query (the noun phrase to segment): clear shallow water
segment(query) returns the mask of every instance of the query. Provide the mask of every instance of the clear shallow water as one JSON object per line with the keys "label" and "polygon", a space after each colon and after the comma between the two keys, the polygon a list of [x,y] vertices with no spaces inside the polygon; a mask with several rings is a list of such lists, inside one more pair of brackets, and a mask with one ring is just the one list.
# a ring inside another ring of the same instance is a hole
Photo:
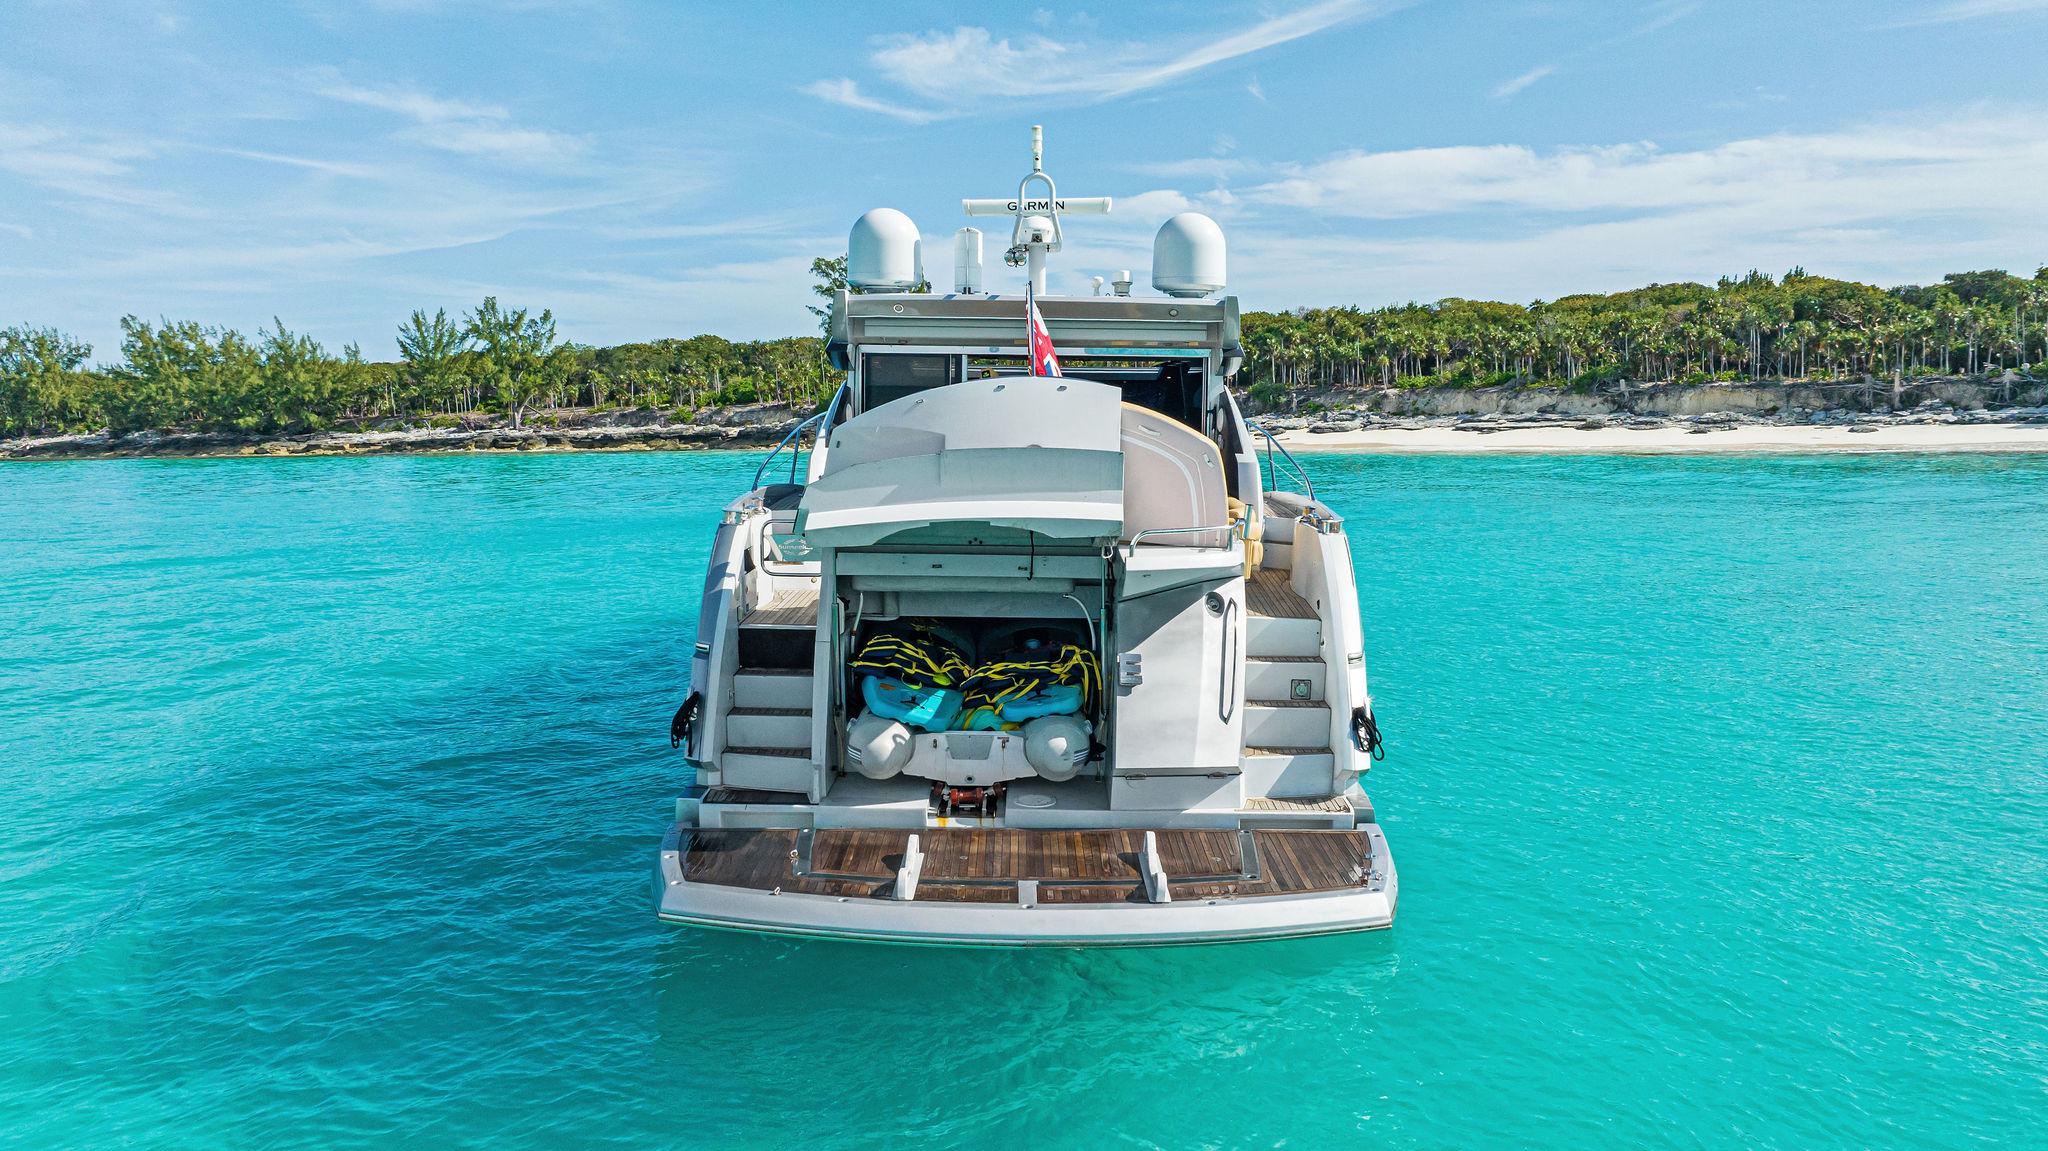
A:
{"label": "clear shallow water", "polygon": [[661,928],[648,910],[651,853],[685,769],[665,744],[716,509],[752,473],[753,456],[646,456],[84,463],[0,468],[0,1133],[17,1146],[861,1146],[914,1140],[930,1146],[1993,1146],[2039,1141],[2048,1090],[2048,462],[2037,458],[1619,459],[1320,457],[1310,466],[1354,533],[1375,691],[1393,754],[1368,780],[1402,872],[1401,918],[1390,934],[1253,947],[1130,953],[976,953],[787,942]]}

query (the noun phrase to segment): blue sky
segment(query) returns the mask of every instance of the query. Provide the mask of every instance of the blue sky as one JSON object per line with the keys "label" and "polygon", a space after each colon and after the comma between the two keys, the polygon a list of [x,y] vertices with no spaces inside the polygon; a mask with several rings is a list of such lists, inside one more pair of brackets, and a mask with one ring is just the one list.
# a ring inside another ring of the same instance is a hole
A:
{"label": "blue sky", "polygon": [[2048,259],[2048,0],[1353,2],[1235,4],[694,4],[593,0],[7,0],[0,21],[0,321],[58,325],[115,356],[124,312],[254,328],[277,317],[327,343],[390,358],[395,326],[412,307],[466,309],[484,295],[556,311],[564,337],[598,344],[704,332],[753,338],[809,331],[808,260],[843,250],[846,226],[868,206],[903,208],[944,253],[964,196],[1007,196],[1028,165],[1028,125],[1047,126],[1047,167],[1067,194],[1118,197],[1113,217],[1074,220],[1053,288],[1085,292],[1088,275],[1130,267],[1144,284],[1152,230],[1175,209],[1210,211],[1230,236],[1232,290],[1254,309],[1467,296],[1520,300],[1789,266],[1894,284],[1987,265],[2028,273]]}

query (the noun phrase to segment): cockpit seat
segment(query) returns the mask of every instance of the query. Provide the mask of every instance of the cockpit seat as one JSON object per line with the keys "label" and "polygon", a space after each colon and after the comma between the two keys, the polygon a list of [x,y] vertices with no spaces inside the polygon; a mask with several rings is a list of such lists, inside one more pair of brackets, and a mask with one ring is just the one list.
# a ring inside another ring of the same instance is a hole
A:
{"label": "cockpit seat", "polygon": [[761,489],[763,506],[771,511],[793,511],[798,507],[805,490],[804,485],[785,483],[768,483]]}
{"label": "cockpit seat", "polygon": [[[1124,459],[1123,526],[1121,540],[1146,545],[1217,548],[1229,547],[1230,512],[1221,455],[1216,445],[1197,430],[1162,414],[1125,402],[1121,414],[1121,447]],[[1175,531],[1138,537],[1146,531],[1210,527],[1217,526],[1217,531]]]}

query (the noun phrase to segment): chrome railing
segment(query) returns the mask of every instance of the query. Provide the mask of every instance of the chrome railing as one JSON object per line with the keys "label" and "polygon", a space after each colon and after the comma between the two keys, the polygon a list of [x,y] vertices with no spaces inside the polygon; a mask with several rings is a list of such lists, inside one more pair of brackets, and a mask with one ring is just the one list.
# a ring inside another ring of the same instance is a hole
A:
{"label": "chrome railing", "polygon": [[1219,546],[1227,548],[1231,538],[1240,538],[1247,522],[1241,518],[1234,518],[1225,524],[1215,525],[1168,528],[1150,528],[1141,530],[1125,543],[1133,549],[1149,536],[1180,535],[1203,533],[1223,533],[1226,542]]}
{"label": "chrome railing", "polygon": [[1267,490],[1274,490],[1277,485],[1278,473],[1274,453],[1276,449],[1286,461],[1307,497],[1311,500],[1316,499],[1313,484],[1306,470],[1284,445],[1280,443],[1275,435],[1258,424],[1247,421],[1247,428],[1266,439],[1265,463],[1268,476],[1266,483]]}
{"label": "chrome railing", "polygon": [[[806,430],[823,422],[833,412],[836,402],[834,406],[821,411],[802,421],[792,428],[761,463],[753,480],[753,489],[758,490],[762,485],[762,480],[770,464]],[[790,483],[794,484],[801,453],[799,449],[792,449],[790,463]]]}

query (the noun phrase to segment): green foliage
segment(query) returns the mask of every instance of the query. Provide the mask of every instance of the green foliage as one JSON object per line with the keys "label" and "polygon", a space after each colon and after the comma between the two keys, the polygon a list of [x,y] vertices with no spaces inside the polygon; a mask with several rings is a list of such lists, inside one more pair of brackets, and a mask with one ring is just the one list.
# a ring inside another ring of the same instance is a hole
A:
{"label": "green foliage", "polygon": [[98,415],[93,378],[81,369],[91,354],[91,347],[50,328],[15,327],[0,329],[0,434],[18,435],[57,430],[95,420]]}
{"label": "green foliage", "polygon": [[566,348],[556,345],[556,326],[550,310],[544,310],[536,317],[530,317],[526,309],[507,310],[500,307],[495,297],[486,297],[482,304],[466,318],[463,331],[475,350],[474,363],[477,377],[487,385],[513,420],[514,428],[522,426],[524,413],[540,395],[558,390],[566,381],[574,360]]}
{"label": "green foliage", "polygon": [[826,302],[827,307],[809,306],[807,310],[818,318],[821,331],[829,324],[829,306],[841,290],[849,290],[847,278],[848,256],[843,254],[836,257],[818,257],[811,262],[810,271],[815,282],[810,290]]}
{"label": "green foliage", "polygon": [[1780,279],[1755,271],[1708,286],[1690,283],[1657,285],[1606,295],[1578,295],[1524,305],[1456,299],[1375,309],[1337,308],[1246,314],[1241,323],[1247,362],[1239,380],[1256,398],[1265,384],[1282,391],[1378,387],[1486,386],[1504,383],[1609,391],[1652,383],[1885,376],[1922,371],[1968,375],[2048,360],[2048,268],[2027,281],[1997,270],[1952,274],[1939,285],[1890,289],[1814,276],[1797,267]]}
{"label": "green foliage", "polygon": [[[1884,289],[1792,271],[1777,279],[1755,271],[1714,284],[1660,284],[1606,295],[1586,294],[1526,305],[1455,298],[1375,309],[1333,308],[1242,315],[1245,366],[1237,379],[1256,407],[1316,410],[1314,392],[1362,387],[1526,386],[1625,391],[1647,383],[1914,376],[2031,370],[2048,361],[2048,266],[2027,280],[1996,269],[1952,274],[1937,284]],[[468,412],[499,411],[521,424],[531,413],[564,407],[657,409],[684,415],[709,406],[772,402],[816,409],[836,385],[817,336],[738,342],[709,335],[596,348],[559,342],[552,312],[505,308],[492,296],[459,319],[415,310],[397,330],[398,362],[373,364],[351,345],[337,356],[278,321],[251,341],[238,332],[191,323],[124,318],[119,362],[89,369],[90,348],[50,328],[0,328],[0,434],[11,436],[97,429],[297,432],[372,418],[451,425]],[[814,260],[815,294],[828,300],[845,286],[845,258]]]}
{"label": "green foliage", "polygon": [[[470,395],[473,384],[469,360],[469,339],[461,326],[449,320],[444,309],[438,309],[430,320],[422,310],[415,310],[400,329],[397,340],[402,362],[396,376],[404,388],[404,399],[409,405],[434,407],[449,412]],[[394,395],[391,406],[395,415],[399,399]]]}

